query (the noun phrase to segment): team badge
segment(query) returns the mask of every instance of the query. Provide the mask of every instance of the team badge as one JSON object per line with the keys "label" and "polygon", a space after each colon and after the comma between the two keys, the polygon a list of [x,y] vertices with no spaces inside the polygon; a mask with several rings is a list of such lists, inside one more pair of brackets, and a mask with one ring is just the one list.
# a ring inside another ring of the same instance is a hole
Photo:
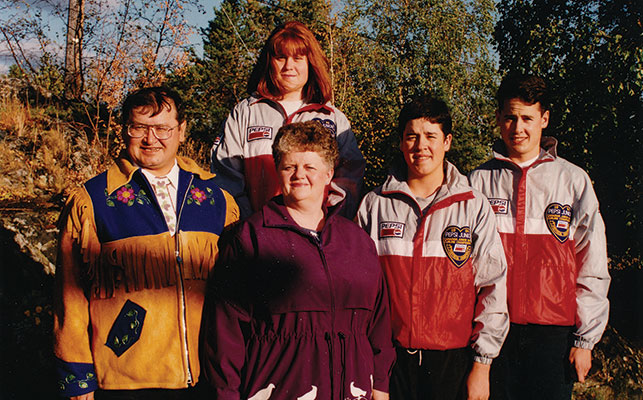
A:
{"label": "team badge", "polygon": [[509,203],[507,199],[489,198],[489,201],[492,208],[495,214],[507,214],[508,212],[508,205]]}
{"label": "team badge", "polygon": [[379,239],[386,238],[402,238],[404,234],[405,224],[398,222],[390,222],[386,221],[384,222],[380,222],[379,227]]}
{"label": "team badge", "polygon": [[319,122],[322,126],[328,130],[334,135],[336,135],[337,131],[336,125],[334,121],[327,119],[313,118],[313,121],[315,121]]}
{"label": "team badge", "polygon": [[449,226],[443,231],[441,240],[442,242],[443,248],[447,256],[457,268],[462,267],[470,257],[472,249],[471,229],[467,226],[460,228],[456,226]]}
{"label": "team badge", "polygon": [[562,205],[558,203],[550,203],[545,210],[544,216],[546,224],[549,230],[556,238],[560,243],[564,243],[568,239],[573,211],[571,205]]}
{"label": "team badge", "polygon": [[252,126],[247,129],[247,141],[249,142],[254,140],[263,139],[272,139],[272,127],[266,126]]}

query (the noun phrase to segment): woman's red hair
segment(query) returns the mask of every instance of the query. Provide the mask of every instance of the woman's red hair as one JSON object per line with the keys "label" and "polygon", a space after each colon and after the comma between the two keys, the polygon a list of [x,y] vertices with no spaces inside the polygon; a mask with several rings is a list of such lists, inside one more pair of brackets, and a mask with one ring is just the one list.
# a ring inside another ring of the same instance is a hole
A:
{"label": "woman's red hair", "polygon": [[273,99],[280,99],[285,93],[284,89],[273,79],[271,66],[272,58],[276,56],[284,56],[306,55],[309,65],[308,80],[303,89],[302,96],[304,101],[323,104],[331,100],[332,94],[332,87],[328,70],[328,60],[324,54],[319,43],[312,32],[303,24],[297,21],[291,21],[279,26],[273,30],[262,50],[248,82],[247,90],[250,95],[256,92],[261,96]]}

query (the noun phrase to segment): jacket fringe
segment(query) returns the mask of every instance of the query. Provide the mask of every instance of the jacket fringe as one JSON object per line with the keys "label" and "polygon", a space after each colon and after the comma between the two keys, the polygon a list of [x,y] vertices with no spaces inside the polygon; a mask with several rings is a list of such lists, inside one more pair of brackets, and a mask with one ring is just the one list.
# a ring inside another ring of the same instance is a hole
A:
{"label": "jacket fringe", "polygon": [[[68,214],[63,217],[63,228],[80,248],[83,261],[86,266],[86,277],[89,297],[102,299],[114,297],[114,290],[123,287],[127,292],[172,286],[176,285],[178,274],[178,260],[175,254],[175,238],[167,232],[159,235],[135,237],[123,239],[101,244],[97,236],[91,199],[83,187],[71,194],[67,206]],[[183,279],[196,280],[207,280],[216,259],[218,235],[204,232],[187,232],[179,231],[178,236],[182,265]]]}

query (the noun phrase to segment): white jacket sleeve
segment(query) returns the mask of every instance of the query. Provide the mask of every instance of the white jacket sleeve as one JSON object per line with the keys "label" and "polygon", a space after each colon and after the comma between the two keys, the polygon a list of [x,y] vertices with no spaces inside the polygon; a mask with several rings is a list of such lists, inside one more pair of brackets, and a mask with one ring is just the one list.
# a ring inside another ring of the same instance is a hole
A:
{"label": "white jacket sleeve", "polygon": [[244,173],[244,149],[243,136],[247,128],[247,116],[242,116],[238,105],[232,111],[227,118],[225,122],[219,138],[212,147],[211,152],[210,171],[216,174],[214,180],[221,188],[227,191],[235,198],[240,210],[241,218],[244,219],[252,214],[252,210],[249,199],[246,192],[246,183]]}
{"label": "white jacket sleeve", "polygon": [[472,336],[472,347],[475,353],[474,361],[484,364],[489,364],[499,353],[509,330],[509,318],[507,304],[507,290],[506,286],[507,264],[500,236],[496,228],[495,216],[487,199],[480,194],[476,194],[483,199],[481,208],[477,217],[476,226],[473,233],[474,247],[472,258],[474,270],[474,282],[477,293],[477,298],[474,317],[474,328]]}
{"label": "white jacket sleeve", "polygon": [[604,223],[599,212],[598,201],[588,176],[584,174],[585,180],[579,198],[578,204],[574,205],[573,209],[578,211],[578,216],[573,216],[577,220],[574,236],[578,273],[576,283],[576,293],[577,311],[574,347],[590,349],[599,341],[607,324],[609,313],[609,301],[607,296],[610,280],[608,270],[607,249]]}

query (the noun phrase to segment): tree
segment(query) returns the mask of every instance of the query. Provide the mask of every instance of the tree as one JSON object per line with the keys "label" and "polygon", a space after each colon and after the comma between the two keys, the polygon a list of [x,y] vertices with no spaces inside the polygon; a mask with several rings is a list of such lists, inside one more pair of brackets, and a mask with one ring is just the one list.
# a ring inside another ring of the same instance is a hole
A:
{"label": "tree", "polygon": [[401,105],[409,96],[419,92],[431,91],[444,97],[452,106],[456,124],[456,143],[449,157],[466,172],[488,157],[492,134],[493,106],[491,100],[495,82],[495,69],[490,48],[494,6],[491,0],[406,1],[402,4],[396,1],[351,0],[334,9],[328,1],[312,0],[288,0],[264,2],[253,0],[224,0],[204,33],[204,58],[196,60],[187,74],[172,81],[175,86],[187,88],[184,96],[192,100],[193,119],[192,134],[212,142],[227,114],[236,103],[246,96],[245,87],[249,73],[269,33],[276,25],[291,19],[300,20],[315,32],[329,59],[334,89],[334,103],[348,115],[367,162],[366,185],[370,188],[382,182],[398,142],[395,132],[396,118]]}
{"label": "tree", "polygon": [[65,60],[65,94],[68,99],[81,99],[83,87],[82,62],[83,23],[84,19],[84,0],[69,0]]}
{"label": "tree", "polygon": [[559,139],[561,146],[559,154],[587,170],[593,180],[606,224],[610,254],[640,256],[640,245],[643,233],[640,205],[643,150],[641,142],[643,102],[643,43],[642,12],[639,2],[634,0],[590,1],[582,2],[559,0],[513,0],[500,3],[500,15],[495,34],[502,72],[519,71],[536,73],[547,79],[554,90],[554,94],[549,131]]}
{"label": "tree", "polygon": [[[169,83],[180,91],[187,101],[186,107],[191,125],[190,130],[190,138],[205,143],[209,147],[217,136],[224,121],[233,106],[248,95],[246,89],[248,78],[262,48],[271,31],[278,25],[290,20],[297,19],[313,28],[315,32],[326,32],[323,26],[329,17],[330,5],[324,0],[288,0],[265,2],[254,0],[224,0],[216,10],[214,19],[210,21],[207,28],[202,30],[204,54],[202,58],[192,55],[192,65],[171,76]],[[325,43],[323,36],[319,35],[320,42]]]}
{"label": "tree", "polygon": [[450,105],[454,119],[454,146],[447,157],[465,173],[487,159],[492,140],[493,114],[492,92],[495,86],[495,69],[490,49],[494,4],[490,1],[406,1],[402,2],[386,0],[376,2],[359,0],[351,0],[344,7],[338,44],[336,93],[344,111],[348,114],[359,139],[368,165],[366,183],[369,188],[382,183],[391,159],[395,158],[399,141],[396,131],[396,119],[402,105],[410,96],[424,92],[431,92],[443,98]]}

